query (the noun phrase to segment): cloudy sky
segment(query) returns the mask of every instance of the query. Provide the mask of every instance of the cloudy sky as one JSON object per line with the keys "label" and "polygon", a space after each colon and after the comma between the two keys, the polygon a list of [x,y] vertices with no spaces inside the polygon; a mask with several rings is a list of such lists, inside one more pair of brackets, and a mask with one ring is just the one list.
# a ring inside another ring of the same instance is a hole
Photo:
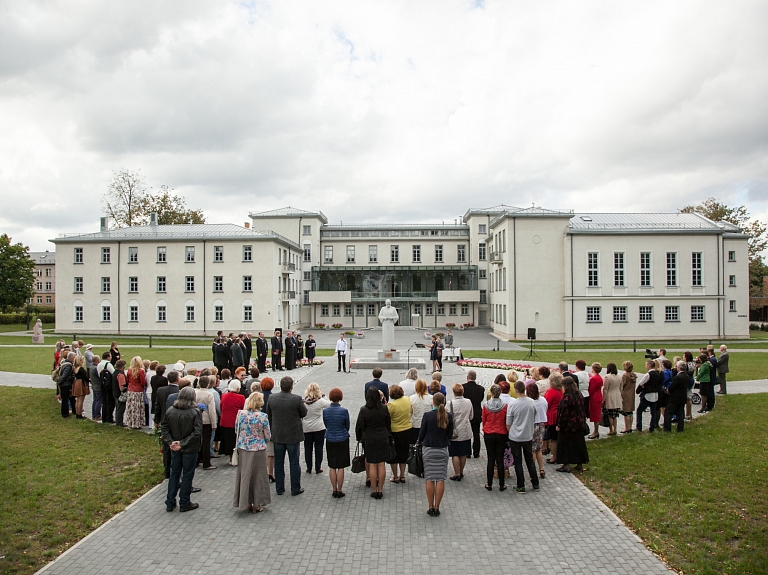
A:
{"label": "cloudy sky", "polygon": [[248,212],[290,206],[323,210],[330,220],[392,222],[453,220],[470,208],[501,204],[599,211],[671,211],[714,195],[729,204],[746,204],[752,215],[768,220],[768,2],[566,2],[516,1],[238,2],[133,0],[129,2],[0,0],[0,229],[36,250],[55,249],[47,240],[62,232],[97,231],[103,196],[113,170],[140,169],[150,186],[168,185],[185,196],[189,207],[203,208],[210,222],[246,222]]}

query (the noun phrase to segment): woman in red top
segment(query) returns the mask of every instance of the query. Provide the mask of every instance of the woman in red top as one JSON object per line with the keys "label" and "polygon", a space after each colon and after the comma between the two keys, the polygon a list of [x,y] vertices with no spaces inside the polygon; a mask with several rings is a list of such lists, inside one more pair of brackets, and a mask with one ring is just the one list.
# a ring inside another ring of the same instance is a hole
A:
{"label": "woman in red top", "polygon": [[597,362],[592,364],[592,375],[590,376],[588,389],[589,397],[589,418],[594,427],[592,434],[587,437],[590,439],[595,439],[599,437],[599,425],[602,418],[602,413],[603,395],[602,391],[603,387],[603,380],[600,374],[603,366]]}
{"label": "woman in red top", "polygon": [[547,428],[549,437],[548,444],[548,448],[552,456],[547,462],[553,464],[557,462],[557,441],[558,437],[557,424],[558,409],[564,393],[563,382],[563,375],[559,372],[552,372],[549,379],[550,387],[545,392],[544,397],[548,404],[547,415]]}
{"label": "woman in red top", "polygon": [[147,386],[147,382],[142,360],[138,355],[131,360],[130,366],[126,374],[127,386],[127,397],[125,417],[124,421],[127,427],[134,429],[141,429],[145,422],[144,395],[144,391]]}
{"label": "woman in red top", "polygon": [[491,397],[482,408],[482,426],[484,434],[484,440],[487,452],[487,481],[485,488],[491,492],[493,483],[494,465],[497,470],[500,491],[505,491],[504,453],[507,443],[507,433],[506,420],[507,404],[500,399],[501,387],[494,383],[490,388]]}
{"label": "woman in red top", "polygon": [[235,425],[237,413],[244,408],[246,397],[240,393],[241,387],[240,382],[236,379],[232,379],[228,385],[228,391],[222,395],[220,405],[221,411],[221,415],[218,428],[220,441],[218,451],[219,455],[228,455],[230,459],[229,465],[232,465],[232,457],[236,444],[236,436]]}

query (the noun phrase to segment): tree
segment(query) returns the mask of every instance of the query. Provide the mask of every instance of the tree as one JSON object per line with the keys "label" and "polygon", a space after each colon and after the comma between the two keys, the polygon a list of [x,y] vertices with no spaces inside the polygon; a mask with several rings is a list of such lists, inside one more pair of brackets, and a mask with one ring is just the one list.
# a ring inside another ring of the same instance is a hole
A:
{"label": "tree", "polygon": [[731,208],[711,197],[698,206],[687,206],[681,209],[680,213],[697,213],[713,221],[730,223],[742,229],[743,233],[749,235],[748,245],[749,263],[750,297],[762,297],[763,287],[763,276],[768,275],[768,266],[765,265],[762,254],[768,246],[768,237],[766,237],[766,224],[756,219],[751,221],[746,206],[739,206],[735,208]]}
{"label": "tree", "polygon": [[35,279],[35,262],[30,258],[28,248],[20,243],[12,244],[11,239],[6,233],[0,236],[0,310],[5,311],[12,311],[23,306],[34,293],[33,286]]}
{"label": "tree", "polygon": [[140,171],[123,170],[119,172],[114,172],[104,199],[107,212],[115,227],[119,228],[149,224],[151,213],[155,212],[158,216],[158,224],[205,223],[205,217],[202,210],[187,209],[184,198],[174,194],[172,189],[165,185],[161,186],[159,192],[151,192],[146,183]]}

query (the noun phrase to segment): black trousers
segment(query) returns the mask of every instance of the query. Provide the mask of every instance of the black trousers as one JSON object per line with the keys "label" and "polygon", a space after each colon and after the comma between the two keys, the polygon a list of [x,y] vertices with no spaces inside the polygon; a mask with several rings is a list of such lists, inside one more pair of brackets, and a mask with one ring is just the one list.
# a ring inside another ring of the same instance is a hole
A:
{"label": "black trousers", "polygon": [[171,451],[169,445],[164,443],[163,448],[163,457],[164,475],[166,479],[170,479],[171,463]]}
{"label": "black trousers", "polygon": [[505,486],[504,452],[508,442],[506,434],[484,434],[484,438],[487,455],[487,484],[492,487],[493,479],[494,467],[496,468],[500,487]]}
{"label": "black trousers", "polygon": [[262,355],[257,357],[257,367],[260,373],[265,373],[266,371],[266,356]]}
{"label": "black trousers", "polygon": [[473,434],[473,454],[475,458],[479,458],[481,447],[480,434],[481,420],[475,421],[470,421],[471,425]]}
{"label": "black trousers", "polygon": [[319,472],[322,467],[323,455],[323,445],[325,437],[325,430],[321,430],[313,432],[304,433],[304,447],[306,467],[309,473],[312,470],[313,452],[314,450],[315,471]]}
{"label": "black trousers", "polygon": [[274,354],[271,356],[272,360],[272,371],[281,370],[282,370],[282,358],[281,354]]}
{"label": "black trousers", "polygon": [[62,417],[68,417],[70,414],[70,410],[75,413],[75,407],[76,399],[71,395],[72,389],[72,385],[64,385],[59,388],[61,399],[61,413]]}
{"label": "black trousers", "polygon": [[124,416],[126,409],[126,402],[116,401],[115,418],[115,424],[120,426],[124,426]]}
{"label": "black trousers", "polygon": [[342,370],[346,372],[346,356],[345,354],[337,353],[337,360],[338,366],[337,370]]}
{"label": "black trousers", "polygon": [[713,383],[710,383],[708,391],[707,399],[706,404],[706,409],[710,411],[714,409],[715,405],[716,397],[716,392],[715,385],[717,385],[717,381]]}
{"label": "black trousers", "polygon": [[520,442],[510,441],[514,459],[514,465],[518,488],[524,487],[525,483],[523,469],[523,459],[524,459],[533,486],[536,487],[539,485],[539,481],[532,455],[532,441]]}
{"label": "black trousers", "polygon": [[210,444],[212,432],[212,424],[203,424],[202,441],[200,453],[198,461],[202,461],[203,468],[207,468],[211,467],[211,455],[210,451],[211,449]]}
{"label": "black trousers", "polygon": [[115,399],[111,391],[101,393],[103,402],[101,415],[103,423],[114,423]]}
{"label": "black trousers", "polygon": [[677,431],[680,432],[684,431],[685,413],[685,402],[681,403],[674,403],[673,401],[669,400],[665,409],[665,414],[663,426],[663,430],[666,431],[671,432],[672,420],[673,416],[677,418]]}

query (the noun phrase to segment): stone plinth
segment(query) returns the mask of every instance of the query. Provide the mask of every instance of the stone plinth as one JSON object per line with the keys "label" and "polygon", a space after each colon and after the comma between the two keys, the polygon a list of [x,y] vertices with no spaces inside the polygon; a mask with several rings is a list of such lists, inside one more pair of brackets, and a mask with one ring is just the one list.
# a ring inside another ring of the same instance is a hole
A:
{"label": "stone plinth", "polygon": [[400,361],[400,352],[394,351],[378,351],[378,360],[383,362],[384,361],[390,362],[393,361],[397,362]]}

